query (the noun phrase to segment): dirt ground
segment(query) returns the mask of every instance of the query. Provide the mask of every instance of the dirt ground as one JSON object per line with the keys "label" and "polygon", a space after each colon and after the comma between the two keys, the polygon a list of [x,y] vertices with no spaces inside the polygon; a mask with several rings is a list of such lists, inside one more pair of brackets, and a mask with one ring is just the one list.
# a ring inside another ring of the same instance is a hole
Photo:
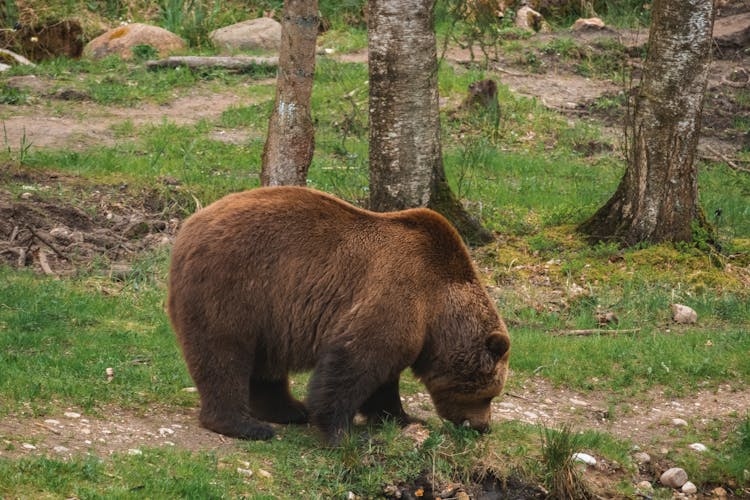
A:
{"label": "dirt ground", "polygon": [[[171,243],[180,222],[175,209],[160,196],[161,190],[134,196],[125,188],[106,186],[86,196],[83,205],[61,204],[49,196],[60,183],[75,191],[80,180],[53,173],[35,175],[0,166],[0,260],[17,267],[32,266],[41,273],[63,275],[103,254],[113,263],[113,273],[122,271],[140,252]],[[612,402],[613,394],[582,393],[551,385],[542,378],[531,377],[493,404],[495,421],[516,420],[556,427],[568,423],[576,429],[598,429],[632,441],[653,458],[650,464],[643,464],[633,482],[653,479],[669,465],[667,457],[671,452],[700,453],[684,447],[685,434],[704,436],[701,443],[717,451],[723,437],[708,431],[718,428],[727,432],[750,407],[750,389],[727,386],[697,392],[685,398],[671,398],[657,390]],[[212,450],[226,454],[235,449],[235,441],[200,428],[197,423],[197,409],[156,408],[139,414],[111,407],[100,410],[98,418],[73,407],[62,414],[37,419],[15,414],[0,420],[0,458],[42,454],[64,457],[90,453],[102,456],[118,452],[138,454],[143,447],[173,446],[193,450]],[[233,92],[214,93],[198,85],[191,93],[162,106],[146,104],[132,108],[101,106],[88,101],[46,96],[53,83],[32,77],[16,77],[11,83],[31,90],[40,99],[28,106],[0,106],[8,145],[31,144],[36,148],[81,150],[98,144],[113,145],[117,139],[112,127],[128,121],[137,126],[168,121],[184,125],[217,118],[229,107],[253,104]],[[627,90],[612,82],[585,78],[575,73],[569,64],[550,59],[546,73],[529,73],[511,57],[493,62],[493,76],[519,94],[533,97],[577,120],[594,120],[609,126],[615,135],[622,111],[599,113],[591,106],[601,96],[614,96]],[[707,96],[701,154],[708,159],[729,160],[741,165],[736,153],[750,146],[750,136],[732,128],[739,116],[750,117],[750,110],[738,105],[738,93],[750,91],[749,54],[745,51],[725,51],[714,61]],[[405,398],[406,410],[419,416],[431,413],[429,397],[422,393]],[[632,48],[643,44],[646,34],[640,32],[606,33]],[[248,139],[246,130],[214,130],[214,138],[238,143]],[[454,49],[446,55],[450,64],[469,64],[469,51]],[[1,186],[10,181],[26,186],[20,200]],[[340,55],[341,60],[364,61],[365,53]],[[617,467],[602,461],[596,467],[604,473]],[[50,114],[46,101],[56,99],[56,113]],[[584,42],[603,34],[578,34]],[[164,179],[162,188],[169,190],[170,179]]]}

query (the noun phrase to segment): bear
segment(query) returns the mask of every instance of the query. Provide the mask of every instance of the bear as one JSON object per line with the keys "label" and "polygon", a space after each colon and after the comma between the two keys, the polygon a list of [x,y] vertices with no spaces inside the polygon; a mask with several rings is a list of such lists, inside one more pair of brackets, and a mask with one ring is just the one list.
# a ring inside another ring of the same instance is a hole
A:
{"label": "bear", "polygon": [[[467,249],[456,230],[444,217],[425,207],[381,214],[360,208],[309,187],[261,187],[227,196],[192,214],[181,226],[173,246],[169,271],[167,310],[187,367],[200,395],[200,425],[223,435],[250,440],[271,439],[274,424],[313,423],[333,446],[348,432],[357,412],[375,423],[389,418],[404,426],[412,421],[402,407],[399,391],[400,375],[408,366],[427,389],[441,418],[485,432],[489,429],[492,399],[501,393],[507,374],[510,345],[508,330],[479,278]],[[289,373],[312,370],[304,404],[290,394]]]}

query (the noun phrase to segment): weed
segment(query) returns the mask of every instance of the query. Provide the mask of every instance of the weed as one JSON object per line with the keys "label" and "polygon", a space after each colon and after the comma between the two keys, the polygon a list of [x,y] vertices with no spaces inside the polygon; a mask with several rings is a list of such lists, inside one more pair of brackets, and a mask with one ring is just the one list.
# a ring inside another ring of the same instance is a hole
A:
{"label": "weed", "polygon": [[549,490],[552,498],[579,499],[586,499],[592,497],[589,487],[585,482],[574,459],[574,454],[580,451],[580,437],[565,425],[561,430],[556,430],[546,427],[541,428],[542,452],[542,459],[544,466],[544,475],[545,483]]}

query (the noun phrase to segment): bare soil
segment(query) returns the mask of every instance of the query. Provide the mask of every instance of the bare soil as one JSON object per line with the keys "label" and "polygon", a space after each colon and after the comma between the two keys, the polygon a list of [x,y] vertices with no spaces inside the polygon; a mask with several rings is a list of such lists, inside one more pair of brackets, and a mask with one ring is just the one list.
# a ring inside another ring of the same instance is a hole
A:
{"label": "bare soil", "polygon": [[[89,186],[80,179],[54,173],[31,174],[6,166],[0,168],[0,261],[54,275],[66,275],[102,256],[112,263],[112,273],[122,272],[140,253],[171,244],[180,222],[181,202],[169,178],[152,191],[133,193],[125,186]],[[654,480],[669,465],[669,453],[698,453],[685,447],[685,435],[697,435],[710,450],[721,450],[723,437],[750,408],[750,389],[727,386],[702,390],[682,398],[673,398],[656,389],[636,397],[594,392],[582,393],[551,385],[541,377],[526,378],[493,405],[495,421],[514,420],[557,427],[567,423],[575,429],[597,429],[631,441],[652,456],[652,463],[642,465],[631,481]],[[96,417],[74,407],[61,414],[36,419],[22,414],[5,416],[0,423],[0,457],[46,454],[63,458],[89,453],[101,456],[122,452],[137,454],[142,447],[172,446],[188,450],[212,450],[221,454],[235,451],[236,441],[202,429],[197,423],[197,396],[195,408],[155,408],[141,413],[112,407],[99,408]],[[146,104],[133,108],[102,106],[83,100],[68,100],[47,96],[53,82],[29,81],[15,83],[33,87],[38,103],[26,106],[0,106],[8,145],[31,144],[36,148],[81,150],[98,144],[111,145],[118,140],[113,128],[128,121],[136,126],[167,121],[184,125],[217,118],[227,107],[252,104],[233,92],[212,93],[198,85],[191,93],[162,106]],[[582,77],[568,63],[549,56],[545,73],[530,73],[511,57],[492,62],[496,78],[517,93],[540,99],[546,105],[569,115],[573,119],[592,119],[610,126],[614,136],[623,114],[623,108],[600,112],[592,104],[599,98],[629,91],[614,83]],[[715,159],[733,159],[739,151],[750,147],[750,136],[736,129],[737,118],[750,120],[748,105],[739,103],[741,93],[750,93],[747,51],[719,54],[708,86],[702,155]],[[616,37],[630,48],[642,45],[645,33],[632,32],[575,35],[585,42],[608,36]],[[406,398],[406,410],[420,417],[434,414],[428,395],[420,393]],[[628,474],[619,465],[601,461],[586,473],[594,479],[601,474],[613,482]],[[214,130],[216,139],[241,142],[247,140],[246,130]],[[468,51],[453,49],[446,56],[451,64],[470,64]],[[21,196],[1,188],[4,183],[23,184],[25,191]],[[58,197],[55,190],[62,184],[68,193],[79,193],[75,201]],[[362,61],[366,53],[340,55],[341,60]],[[57,99],[56,112],[51,114],[48,99]],[[735,491],[735,496],[750,496],[750,492]],[[686,420],[686,427],[672,419]],[[530,491],[525,499],[540,493]]]}

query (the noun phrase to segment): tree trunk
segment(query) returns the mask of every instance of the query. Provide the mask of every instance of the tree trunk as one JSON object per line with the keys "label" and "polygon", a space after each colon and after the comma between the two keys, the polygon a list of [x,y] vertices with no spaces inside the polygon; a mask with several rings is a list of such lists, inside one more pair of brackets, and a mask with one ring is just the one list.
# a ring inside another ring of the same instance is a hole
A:
{"label": "tree trunk", "polygon": [[267,140],[264,147],[262,158],[261,182],[263,186],[282,185],[305,185],[314,150],[314,131],[310,111],[310,100],[312,91],[315,61],[316,40],[319,22],[317,0],[284,0],[284,7],[275,104],[269,123]]}
{"label": "tree trunk", "polygon": [[434,0],[370,0],[368,17],[370,102],[369,160],[370,164],[370,208],[377,211],[389,211],[415,207],[430,207],[442,213],[454,224],[465,239],[472,243],[486,243],[493,238],[475,219],[468,215],[451,191],[445,179],[440,142],[440,125],[438,101],[436,40],[433,28],[433,14]]}
{"label": "tree trunk", "polygon": [[713,0],[654,0],[648,51],[641,85],[635,100],[632,118],[629,122],[629,153],[627,170],[615,194],[594,216],[579,228],[594,240],[612,240],[628,246],[639,242],[692,241],[692,222],[703,220],[698,201],[696,153],[704,98],[709,70],[714,9]]}

